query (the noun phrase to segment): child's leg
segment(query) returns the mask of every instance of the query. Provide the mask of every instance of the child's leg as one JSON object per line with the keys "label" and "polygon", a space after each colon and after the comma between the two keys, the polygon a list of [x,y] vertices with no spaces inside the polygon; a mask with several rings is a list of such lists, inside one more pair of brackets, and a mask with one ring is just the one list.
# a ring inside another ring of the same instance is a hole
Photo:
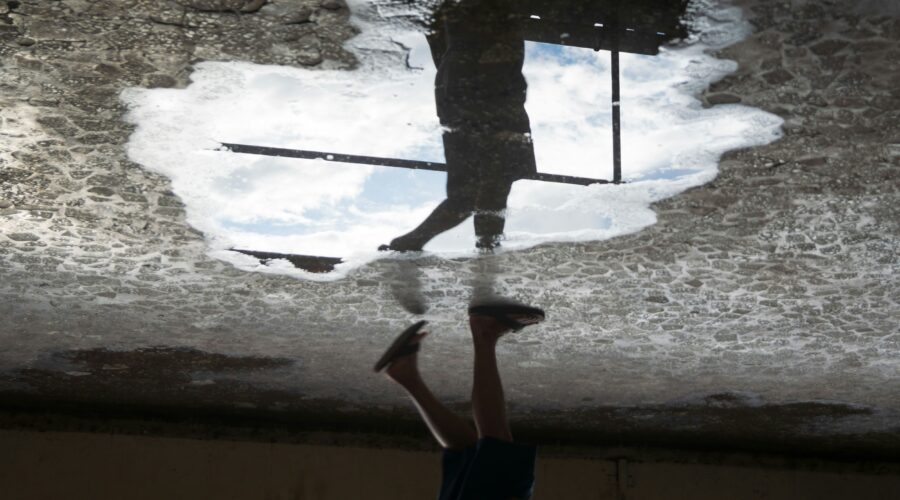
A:
{"label": "child's leg", "polygon": [[472,395],[472,401],[474,417],[479,437],[491,437],[506,441],[512,441],[512,436],[506,414],[506,404],[496,359],[496,343],[500,336],[509,329],[494,319],[482,316],[472,315],[470,319],[475,355],[474,375]]}
{"label": "child's leg", "polygon": [[[386,370],[386,375],[399,384],[407,391],[436,440],[445,448],[455,450],[461,450],[475,445],[478,436],[470,423],[452,412],[437,399],[427,386],[419,373],[416,353],[396,359]],[[411,343],[418,343],[428,333],[420,333]]]}

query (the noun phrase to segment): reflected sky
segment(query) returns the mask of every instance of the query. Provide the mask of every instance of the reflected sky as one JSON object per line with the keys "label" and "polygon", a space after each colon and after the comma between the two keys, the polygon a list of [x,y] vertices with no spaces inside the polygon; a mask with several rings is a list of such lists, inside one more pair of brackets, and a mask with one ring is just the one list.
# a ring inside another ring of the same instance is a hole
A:
{"label": "reflected sky", "polygon": [[[444,154],[434,99],[435,70],[424,34],[412,27],[394,24],[351,4],[363,33],[348,45],[360,55],[361,67],[353,71],[317,70],[227,62],[198,63],[187,89],[128,89],[122,98],[130,106],[129,120],[138,126],[129,143],[129,156],[145,167],[171,177],[174,191],[186,202],[188,221],[207,235],[213,254],[247,270],[283,272],[310,279],[337,279],[351,269],[381,256],[376,247],[417,226],[445,197],[446,173],[307,160],[252,156],[213,150],[225,142],[443,162]],[[503,251],[513,251],[544,242],[599,240],[636,231],[656,221],[649,204],[715,178],[718,158],[726,150],[771,142],[780,135],[780,118],[742,105],[722,105],[704,110],[695,95],[735,68],[732,62],[713,58],[705,52],[737,41],[748,31],[737,10],[708,5],[707,14],[694,21],[695,34],[688,40],[663,48],[659,56],[621,55],[623,185],[578,186],[527,180],[516,180],[509,195]],[[612,179],[612,156],[609,52],[528,42],[523,72],[528,84],[526,108],[539,172]],[[287,266],[264,267],[255,259],[225,251],[233,247],[280,253],[340,257],[346,262],[328,277],[314,276]],[[451,257],[475,254],[471,219],[429,241],[424,250]]]}

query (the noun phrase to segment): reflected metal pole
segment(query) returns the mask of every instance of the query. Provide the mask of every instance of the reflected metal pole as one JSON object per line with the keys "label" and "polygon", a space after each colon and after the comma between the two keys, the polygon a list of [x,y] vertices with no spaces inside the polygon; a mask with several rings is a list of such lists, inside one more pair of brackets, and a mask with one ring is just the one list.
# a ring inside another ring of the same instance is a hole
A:
{"label": "reflected metal pole", "polygon": [[613,183],[621,183],[621,144],[620,131],[621,127],[620,122],[620,96],[619,53],[616,46],[610,51],[611,57],[612,93],[612,114],[613,148]]}
{"label": "reflected metal pole", "polygon": [[[359,164],[433,171],[447,172],[447,165],[443,163],[426,161],[356,155],[328,152],[303,150],[231,143],[220,143],[220,147],[217,151],[278,157],[320,160],[331,162]],[[607,180],[537,172],[524,177],[525,179],[548,182],[579,185],[606,184],[612,182]]]}

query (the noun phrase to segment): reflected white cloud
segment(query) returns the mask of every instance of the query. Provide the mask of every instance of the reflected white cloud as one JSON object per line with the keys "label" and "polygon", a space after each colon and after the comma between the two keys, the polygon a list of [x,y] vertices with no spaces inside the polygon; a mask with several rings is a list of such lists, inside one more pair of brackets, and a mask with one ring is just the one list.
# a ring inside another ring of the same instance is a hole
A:
{"label": "reflected white cloud", "polygon": [[[291,274],[311,279],[334,279],[378,256],[376,248],[419,224],[444,197],[444,173],[304,160],[271,158],[212,151],[220,141],[387,157],[443,161],[441,135],[433,95],[434,69],[423,34],[380,21],[361,2],[351,4],[364,32],[349,44],[360,56],[363,66],[357,71],[312,70],[241,63],[208,62],[197,65],[187,89],[129,89],[122,94],[137,128],[129,144],[129,155],[137,162],[172,179],[174,191],[186,202],[189,223],[208,236],[212,252],[244,269]],[[547,241],[597,240],[636,231],[656,221],[649,204],[715,178],[718,156],[730,149],[768,143],[779,136],[779,118],[747,106],[731,105],[703,109],[694,95],[735,68],[734,63],[713,58],[704,51],[737,40],[747,29],[736,10],[720,8],[716,13],[717,22],[699,19],[700,36],[676,47],[665,48],[658,57],[622,55],[622,132],[624,185],[573,186],[525,180],[516,182],[509,197],[504,250],[516,250]],[[524,72],[529,85],[527,102],[539,171],[607,179],[612,177],[609,54],[584,49],[528,43]],[[261,267],[256,259],[223,250],[234,247],[272,252],[342,257],[346,262],[328,276],[314,275],[286,266]],[[474,234],[470,221],[431,240],[425,250],[453,256],[474,252]],[[407,56],[394,41],[410,49]]]}

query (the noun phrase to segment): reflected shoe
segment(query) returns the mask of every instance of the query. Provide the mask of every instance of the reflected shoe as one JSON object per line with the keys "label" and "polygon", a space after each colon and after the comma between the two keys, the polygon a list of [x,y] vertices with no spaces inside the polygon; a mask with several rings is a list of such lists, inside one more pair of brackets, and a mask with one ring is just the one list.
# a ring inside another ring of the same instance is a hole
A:
{"label": "reflected shoe", "polygon": [[480,315],[490,317],[496,320],[514,331],[518,331],[527,326],[537,324],[545,320],[546,315],[542,309],[518,303],[513,301],[499,299],[501,300],[493,300],[470,306],[468,310],[469,315]]}
{"label": "reflected shoe", "polygon": [[398,238],[391,241],[390,244],[383,244],[378,247],[378,251],[383,252],[389,251],[404,252],[421,252],[423,245],[414,245],[406,244]]}
{"label": "reflected shoe", "polygon": [[493,254],[501,245],[500,241],[502,237],[495,235],[491,236],[477,238],[475,245],[478,252],[483,255],[488,254]]}
{"label": "reflected shoe", "polygon": [[477,242],[475,246],[476,246],[476,250],[479,255],[483,255],[485,256],[494,254],[496,249],[497,250],[501,247],[499,242],[487,245]]}
{"label": "reflected shoe", "polygon": [[428,322],[425,320],[420,320],[403,331],[393,342],[374,366],[374,372],[380,372],[386,368],[392,363],[399,358],[416,353],[419,349],[419,344],[410,344],[409,342],[422,328]]}

